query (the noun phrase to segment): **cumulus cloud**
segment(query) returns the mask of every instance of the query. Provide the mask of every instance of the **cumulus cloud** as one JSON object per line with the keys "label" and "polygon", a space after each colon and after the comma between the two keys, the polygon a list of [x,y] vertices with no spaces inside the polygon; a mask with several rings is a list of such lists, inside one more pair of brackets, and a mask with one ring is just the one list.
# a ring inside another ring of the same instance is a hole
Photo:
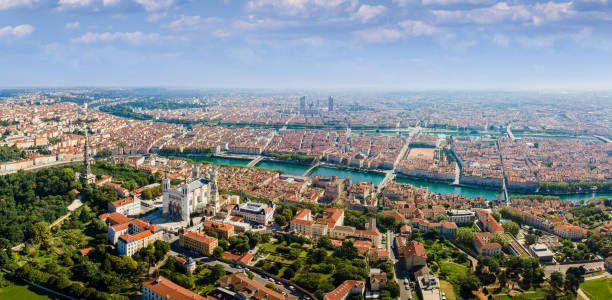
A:
{"label": "cumulus cloud", "polygon": [[58,5],[59,5],[59,9],[66,8],[79,8],[86,7],[92,4],[94,0],[59,0]]}
{"label": "cumulus cloud", "polygon": [[82,43],[89,44],[99,42],[109,42],[120,41],[125,42],[131,44],[139,44],[158,41],[160,39],[160,35],[157,33],[128,32],[111,32],[97,33],[89,32],[79,37],[74,39],[71,41],[78,43]]}
{"label": "cumulus cloud", "polygon": [[406,37],[414,37],[431,36],[441,34],[442,30],[435,26],[423,22],[419,20],[407,20],[397,23],[397,26],[389,26],[363,30],[354,32],[354,35],[358,38],[367,42],[385,42],[397,40]]}
{"label": "cumulus cloud", "polygon": [[35,28],[31,25],[27,24],[21,24],[23,25],[13,26],[7,26],[0,28],[0,38],[4,37],[11,36],[19,38],[25,37],[30,35],[34,32]]}
{"label": "cumulus cloud", "polygon": [[501,2],[489,7],[478,8],[467,10],[434,10],[432,11],[438,21],[443,22],[460,23],[493,24],[507,22],[524,22],[531,23],[538,25],[548,22],[561,20],[566,17],[572,16],[577,13],[573,8],[573,2],[566,2],[558,3],[550,1],[546,3],[524,4],[511,5],[505,2]]}
{"label": "cumulus cloud", "polygon": [[395,28],[387,27],[381,27],[377,28],[369,29],[357,31],[354,34],[356,37],[367,42],[386,42],[395,40],[399,39],[403,37],[403,35],[401,31]]}
{"label": "cumulus cloud", "polygon": [[411,36],[415,37],[422,36],[431,36],[441,31],[437,27],[430,25],[418,20],[407,20],[398,23],[399,26],[405,34]]}
{"label": "cumulus cloud", "polygon": [[273,9],[279,13],[286,15],[293,15],[308,14],[315,11],[343,8],[353,10],[358,6],[358,0],[250,0],[247,4],[247,8],[250,10],[269,9]]}
{"label": "cumulus cloud", "polygon": [[80,23],[77,21],[76,21],[72,23],[68,23],[65,25],[66,29],[76,29],[80,28]]}
{"label": "cumulus cloud", "polygon": [[24,7],[30,7],[40,2],[40,0],[0,0],[0,10],[5,10],[13,8]]}
{"label": "cumulus cloud", "polygon": [[180,30],[186,28],[191,28],[196,26],[200,24],[202,18],[198,15],[192,16],[181,15],[180,17],[168,24],[163,27],[165,27],[174,30]]}
{"label": "cumulus cloud", "polygon": [[418,3],[420,1],[416,0],[392,0],[392,3],[395,4],[400,7],[404,7],[414,3]]}
{"label": "cumulus cloud", "polygon": [[383,15],[387,12],[387,8],[382,5],[373,5],[375,6],[363,4],[359,8],[353,15],[352,18],[361,21],[362,23],[366,23],[374,19]]}
{"label": "cumulus cloud", "polygon": [[171,7],[171,6],[175,4],[175,0],[133,0],[137,3],[143,7],[146,11],[150,12],[154,12],[167,9]]}

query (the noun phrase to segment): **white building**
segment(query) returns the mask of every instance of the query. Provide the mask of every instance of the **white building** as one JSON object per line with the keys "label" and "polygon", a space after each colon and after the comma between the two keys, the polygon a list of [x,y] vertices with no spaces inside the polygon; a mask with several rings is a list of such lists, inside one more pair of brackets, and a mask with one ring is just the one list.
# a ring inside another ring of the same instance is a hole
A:
{"label": "white building", "polygon": [[241,216],[246,221],[264,225],[272,221],[274,213],[275,205],[272,201],[266,204],[250,202],[246,202],[237,206],[237,207],[232,210],[233,215]]}
{"label": "white building", "polygon": [[141,210],[141,199],[136,196],[132,195],[132,196],[115,201],[108,204],[108,212],[117,212],[127,216],[132,216],[140,214]]}
{"label": "white building", "polygon": [[191,214],[196,213],[205,213],[208,215],[215,215],[219,210],[219,196],[216,178],[216,169],[213,167],[211,174],[209,174],[208,179],[199,177],[199,171],[197,165],[192,169],[192,180],[181,185],[175,188],[170,188],[170,180],[166,178],[162,180],[163,200],[163,215],[179,221],[186,221],[190,219]]}

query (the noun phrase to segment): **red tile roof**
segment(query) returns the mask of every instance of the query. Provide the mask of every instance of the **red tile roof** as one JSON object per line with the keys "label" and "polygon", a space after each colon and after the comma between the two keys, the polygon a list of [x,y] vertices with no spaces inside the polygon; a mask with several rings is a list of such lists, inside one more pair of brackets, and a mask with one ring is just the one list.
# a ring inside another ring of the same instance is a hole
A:
{"label": "red tile roof", "polygon": [[185,299],[204,300],[205,298],[180,286],[165,278],[161,276],[158,277],[144,282],[143,281],[143,285],[155,293],[159,295],[168,299],[178,299],[176,300]]}
{"label": "red tile roof", "polygon": [[356,288],[364,289],[365,287],[365,283],[364,281],[352,280],[347,280],[339,286],[334,290],[326,294],[325,295],[325,299],[328,300],[338,300],[344,298],[350,293],[351,289]]}

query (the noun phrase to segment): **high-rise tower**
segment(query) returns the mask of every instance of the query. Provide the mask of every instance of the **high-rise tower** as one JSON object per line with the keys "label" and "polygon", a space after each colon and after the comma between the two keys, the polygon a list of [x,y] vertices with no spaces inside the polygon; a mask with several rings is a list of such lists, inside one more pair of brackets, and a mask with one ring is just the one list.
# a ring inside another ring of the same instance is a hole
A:
{"label": "high-rise tower", "polygon": [[334,108],[334,101],[333,97],[330,96],[328,99],[328,110],[329,112],[333,112]]}

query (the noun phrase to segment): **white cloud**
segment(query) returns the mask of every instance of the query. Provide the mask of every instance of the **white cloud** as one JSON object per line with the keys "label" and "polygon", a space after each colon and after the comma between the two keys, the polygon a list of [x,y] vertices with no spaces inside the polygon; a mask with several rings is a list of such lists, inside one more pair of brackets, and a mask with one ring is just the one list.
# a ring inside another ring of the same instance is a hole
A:
{"label": "white cloud", "polygon": [[174,30],[180,30],[186,28],[192,28],[200,24],[202,18],[198,15],[192,16],[181,15],[179,18],[164,26],[165,27]]}
{"label": "white cloud", "polygon": [[40,0],[0,0],[0,10],[5,10],[13,8],[24,7],[30,7],[40,2]]}
{"label": "white cloud", "polygon": [[577,13],[573,8],[573,2],[567,2],[557,3],[552,1],[547,3],[525,4],[511,5],[505,2],[501,2],[489,7],[477,8],[469,10],[432,10],[433,13],[440,22],[464,23],[487,24],[493,24],[505,22],[525,22],[537,25],[548,22],[561,20],[565,17],[573,16]]}
{"label": "white cloud", "polygon": [[367,42],[385,42],[397,40],[403,37],[403,33],[399,30],[395,28],[385,27],[381,27],[377,28],[369,29],[357,31],[354,33],[356,37]]}
{"label": "white cloud", "polygon": [[103,5],[106,6],[113,6],[119,4],[121,0],[103,0]]}
{"label": "white cloud", "polygon": [[72,23],[66,23],[65,27],[67,28],[65,29],[76,29],[80,28],[80,23],[77,21],[76,21]]}
{"label": "white cloud", "polygon": [[357,11],[353,14],[352,19],[356,19],[361,21],[362,23],[366,23],[373,19],[374,19],[383,15],[387,12],[387,8],[385,6],[381,5],[375,5],[373,6],[365,4],[361,5]]}
{"label": "white cloud", "polygon": [[269,29],[274,28],[281,28],[290,25],[295,24],[295,22],[289,21],[285,21],[268,18],[264,18],[260,19],[256,18],[253,16],[249,16],[248,20],[238,20],[233,23],[233,27],[244,30],[252,30],[265,28]]}
{"label": "white cloud", "polygon": [[175,2],[175,0],[134,0],[134,1],[142,6],[145,10],[149,12],[153,12],[167,9],[171,7]]}
{"label": "white cloud", "polygon": [[168,16],[168,12],[166,11],[162,11],[164,12],[156,13],[152,13],[147,17],[148,22],[156,22],[167,17]]}
{"label": "white cloud", "polygon": [[441,29],[435,26],[423,22],[419,20],[407,20],[397,23],[397,26],[388,26],[370,29],[362,30],[354,32],[354,36],[367,42],[387,42],[397,40],[406,37],[417,37],[438,35],[443,33]]}
{"label": "white cloud", "polygon": [[77,8],[86,7],[92,4],[94,0],[59,0],[58,4],[60,9],[65,8]]}
{"label": "white cloud", "polygon": [[552,47],[556,43],[563,40],[567,40],[575,42],[580,42],[591,36],[592,32],[592,28],[586,27],[575,33],[560,33],[547,35],[531,36],[520,36],[516,38],[517,42],[524,47],[529,48],[548,48]]}
{"label": "white cloud", "polygon": [[88,32],[82,36],[72,40],[73,42],[84,43],[89,44],[99,42],[109,42],[120,41],[132,44],[139,44],[158,41],[160,39],[160,35],[157,33],[128,32],[113,32],[96,33]]}
{"label": "white cloud", "polygon": [[19,38],[25,37],[28,36],[33,33],[35,29],[32,25],[27,24],[24,24],[13,27],[14,26],[7,26],[0,28],[0,38],[7,36],[13,36]]}
{"label": "white cloud", "polygon": [[421,21],[407,20],[398,23],[403,32],[407,35],[415,37],[422,36],[431,36],[441,31],[437,27],[427,24]]}
{"label": "white cloud", "polygon": [[419,1],[417,0],[392,0],[392,4],[393,3],[400,7],[404,7],[414,3],[419,3]]}
{"label": "white cloud", "polygon": [[344,7],[345,8],[354,10],[358,4],[358,0],[250,0],[247,4],[247,8],[250,10],[269,9],[273,9],[282,14],[287,15],[292,15],[307,14],[314,11],[336,9]]}

